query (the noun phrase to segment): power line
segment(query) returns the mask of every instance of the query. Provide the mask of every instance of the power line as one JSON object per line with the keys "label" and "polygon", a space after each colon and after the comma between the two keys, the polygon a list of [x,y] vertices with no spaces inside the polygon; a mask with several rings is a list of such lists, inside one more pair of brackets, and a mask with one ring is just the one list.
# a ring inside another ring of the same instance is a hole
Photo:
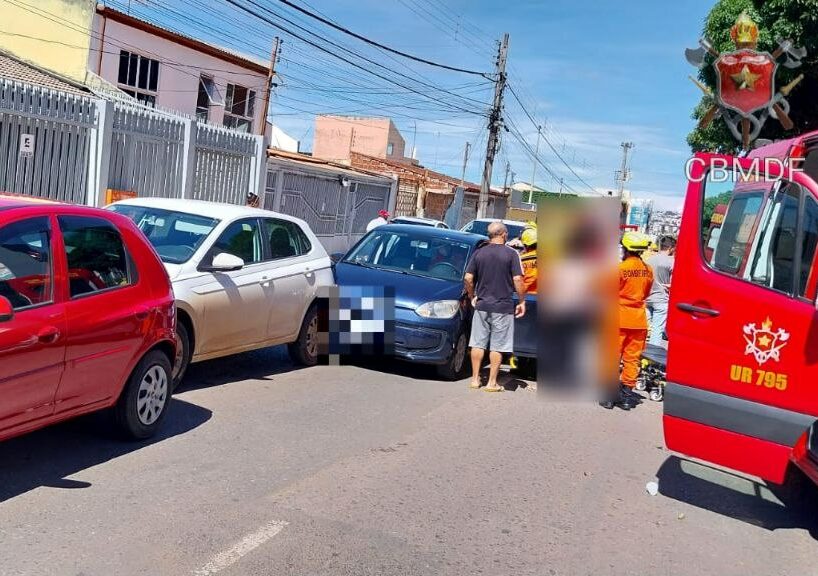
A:
{"label": "power line", "polygon": [[[321,51],[356,68],[393,84],[457,110],[471,114],[482,116],[486,113],[472,110],[445,101],[408,86],[340,55],[293,31],[278,24],[266,16],[241,4],[235,0],[224,0],[229,4],[265,22],[287,34]],[[357,57],[386,70],[417,82],[417,79],[410,78],[405,75],[390,69],[377,62],[359,54],[353,53]],[[281,19],[307,32],[312,33],[301,26],[259,5],[252,0],[248,0],[249,3],[272,14]],[[334,42],[326,41],[330,44],[349,52],[343,47]]]}
{"label": "power line", "polygon": [[[303,31],[322,40],[339,49],[375,65],[387,71],[423,85],[428,88],[460,99],[464,102],[473,103],[484,106],[484,102],[454,92],[445,90],[436,85],[418,78],[415,78],[388,68],[338,43],[326,39],[318,33],[282,16],[255,2],[250,3]],[[198,25],[193,28],[207,31],[218,36],[225,36],[224,28],[217,29],[194,18],[189,14],[176,11],[156,0],[143,0],[161,9],[163,15],[175,21],[180,22],[189,27],[192,23]],[[249,27],[260,34],[264,34],[260,29],[249,25],[247,21],[239,21],[221,12],[216,12],[211,6],[190,0],[183,0],[185,4],[211,15],[223,22],[231,22],[243,31]],[[425,98],[434,99],[443,105],[460,110],[464,109],[450,102],[436,99],[426,94],[422,94]],[[293,61],[283,56],[282,61],[295,63],[302,67],[311,68],[306,63]],[[328,63],[324,62],[324,66],[320,69],[315,68],[322,76],[322,80],[327,74],[326,67]],[[340,80],[363,88],[368,87],[362,84],[356,84],[346,79],[336,76]],[[376,76],[393,84],[395,80],[378,75]],[[315,59],[314,55],[304,53],[305,57]],[[301,52],[296,48],[291,46],[290,51]],[[243,6],[237,6],[246,12],[247,8]],[[267,50],[256,47],[258,51],[262,52]],[[278,26],[284,33],[288,31]],[[247,44],[242,44],[241,48],[245,48]],[[417,94],[416,90],[409,91]],[[229,36],[232,43],[233,36]],[[230,3],[235,8],[235,3]],[[387,55],[393,59],[391,55]]]}
{"label": "power line", "polygon": [[[528,155],[536,162],[556,181],[561,180],[560,176],[536,154],[514,123],[510,119],[507,123],[507,128],[509,132]],[[578,194],[571,186],[565,184],[564,186],[571,192]]]}
{"label": "power line", "polygon": [[[598,194],[598,191],[580,176],[560,154],[547,137],[543,134],[542,138],[557,157],[575,177],[580,182],[593,192]],[[531,114],[525,107],[511,84],[509,84],[509,90],[535,128],[539,128],[539,125]]]}
{"label": "power line", "polygon": [[406,53],[387,46],[365,37],[301,7],[294,3],[287,0],[277,0],[280,2],[332,28],[366,43],[373,46],[408,59],[428,65],[452,71],[473,75],[481,76],[487,79],[492,79],[489,75],[482,72],[469,70],[435,62]]}

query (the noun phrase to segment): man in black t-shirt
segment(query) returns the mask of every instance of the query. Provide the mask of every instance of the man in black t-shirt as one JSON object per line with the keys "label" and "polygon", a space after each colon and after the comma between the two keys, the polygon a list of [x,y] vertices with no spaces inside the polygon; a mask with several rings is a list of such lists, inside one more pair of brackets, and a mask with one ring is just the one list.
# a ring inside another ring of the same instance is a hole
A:
{"label": "man in black t-shirt", "polygon": [[[486,391],[495,392],[504,390],[496,383],[503,354],[513,353],[513,329],[515,317],[522,317],[525,313],[525,289],[520,255],[513,249],[506,245],[508,233],[504,224],[498,221],[490,224],[488,228],[489,243],[477,250],[467,267],[464,280],[467,293],[475,309],[473,317],[470,342],[473,373],[470,388],[480,388],[480,367],[486,350],[490,350],[490,371]],[[519,302],[515,307],[512,296],[516,290]]]}

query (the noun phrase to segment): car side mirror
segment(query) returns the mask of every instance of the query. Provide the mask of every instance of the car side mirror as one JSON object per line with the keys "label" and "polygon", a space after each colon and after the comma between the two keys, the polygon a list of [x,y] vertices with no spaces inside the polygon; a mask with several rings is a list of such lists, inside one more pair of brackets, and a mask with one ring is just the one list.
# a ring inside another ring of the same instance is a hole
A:
{"label": "car side mirror", "polygon": [[242,269],[245,265],[244,260],[232,254],[222,252],[215,255],[210,266],[204,266],[200,267],[200,270],[214,272],[228,272]]}
{"label": "car side mirror", "polygon": [[6,297],[0,296],[0,322],[7,322],[12,320],[14,316],[14,311],[13,307],[11,303]]}
{"label": "car side mirror", "polygon": [[343,253],[334,253],[330,255],[330,259],[333,264],[334,264],[338,262],[343,258],[345,254]]}

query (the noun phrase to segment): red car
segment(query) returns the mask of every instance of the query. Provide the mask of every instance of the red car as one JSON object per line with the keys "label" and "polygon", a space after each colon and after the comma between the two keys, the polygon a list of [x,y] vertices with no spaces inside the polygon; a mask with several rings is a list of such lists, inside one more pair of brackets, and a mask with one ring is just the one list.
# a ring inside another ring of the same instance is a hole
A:
{"label": "red car", "polygon": [[170,401],[170,385],[175,348],[175,311],[173,293],[166,271],[150,244],[128,218],[109,211],[26,198],[0,195],[0,440],[93,411],[113,407],[116,423],[128,436],[138,439],[150,437],[162,423]]}

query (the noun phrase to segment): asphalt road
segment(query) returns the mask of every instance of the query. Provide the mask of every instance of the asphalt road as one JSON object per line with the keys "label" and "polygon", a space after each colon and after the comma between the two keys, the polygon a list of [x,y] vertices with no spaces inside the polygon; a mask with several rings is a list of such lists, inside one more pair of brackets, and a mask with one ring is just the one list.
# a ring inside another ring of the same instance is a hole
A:
{"label": "asphalt road", "polygon": [[[143,444],[123,443],[110,437],[104,417],[87,418],[0,444],[0,575],[130,575],[457,575],[704,575],[807,574],[815,571],[817,514],[797,501],[786,506],[772,492],[749,481],[675,458],[662,448],[660,406],[648,402],[629,414],[585,405],[547,403],[528,387],[496,395],[467,390],[466,384],[435,381],[430,372],[398,365],[375,371],[358,367],[321,367],[293,371],[280,349],[194,366],[160,438]],[[659,477],[660,494],[648,496],[645,483]]]}

